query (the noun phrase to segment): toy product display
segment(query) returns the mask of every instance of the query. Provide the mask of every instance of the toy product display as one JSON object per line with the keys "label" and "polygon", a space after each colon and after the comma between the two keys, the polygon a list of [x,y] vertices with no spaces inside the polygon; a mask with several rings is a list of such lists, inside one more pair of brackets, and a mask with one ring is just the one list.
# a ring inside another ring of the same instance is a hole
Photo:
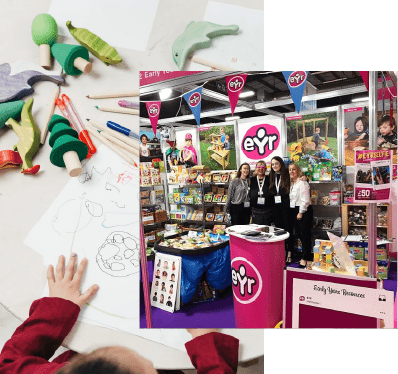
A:
{"label": "toy product display", "polygon": [[14,147],[14,151],[17,151],[22,161],[22,173],[36,174],[39,170],[41,166],[37,165],[33,166],[32,159],[35,154],[38,150],[40,145],[40,131],[35,122],[32,115],[33,99],[32,97],[23,106],[21,114],[21,123],[19,123],[12,118],[8,119],[6,123],[16,133],[19,138],[18,142]]}
{"label": "toy product display", "polygon": [[64,117],[54,114],[48,126],[48,129],[51,134],[49,141],[50,146],[53,148],[50,155],[50,160],[53,165],[60,167],[66,167],[70,176],[72,177],[76,177],[80,175],[82,171],[81,161],[88,155],[88,146],[78,139],[78,133],[70,127],[69,121]]}
{"label": "toy product display", "polygon": [[50,75],[47,71],[40,67],[28,62],[19,62],[11,64],[7,63],[0,65],[0,104],[9,101],[19,100],[26,96],[33,94],[35,90],[30,86],[39,81],[50,81],[59,85],[63,85],[66,81],[60,76],[54,75]]}
{"label": "toy product display", "polygon": [[173,44],[172,49],[173,58],[179,70],[183,70],[186,61],[189,55],[196,50],[210,47],[211,43],[211,38],[224,35],[233,35],[238,33],[239,26],[235,25],[225,26],[203,21],[197,22],[192,21],[187,26],[183,33],[177,37]]}
{"label": "toy product display", "polygon": [[32,23],[32,37],[34,42],[39,46],[40,58],[40,65],[44,68],[50,69],[51,65],[51,59],[50,48],[56,41],[58,37],[58,28],[57,24],[55,20],[51,15],[43,13],[36,16]]}
{"label": "toy product display", "polygon": [[22,110],[22,109],[25,103],[24,101],[19,100],[17,101],[16,101],[5,103],[0,104],[0,127],[1,129],[5,125],[7,120],[11,118],[15,120],[19,120]]}
{"label": "toy product display", "polygon": [[72,36],[84,47],[88,49],[93,55],[101,60],[105,65],[116,64],[122,62],[122,60],[115,48],[111,47],[104,41],[96,35],[88,30],[83,28],[77,28],[72,25],[71,21],[67,21],[66,24],[67,27]]}
{"label": "toy product display", "polygon": [[56,43],[51,46],[51,52],[55,58],[62,67],[65,73],[69,75],[75,76],[79,75],[83,73],[90,73],[92,69],[92,64],[89,60],[89,55],[88,51],[85,47],[81,46],[65,44]]}

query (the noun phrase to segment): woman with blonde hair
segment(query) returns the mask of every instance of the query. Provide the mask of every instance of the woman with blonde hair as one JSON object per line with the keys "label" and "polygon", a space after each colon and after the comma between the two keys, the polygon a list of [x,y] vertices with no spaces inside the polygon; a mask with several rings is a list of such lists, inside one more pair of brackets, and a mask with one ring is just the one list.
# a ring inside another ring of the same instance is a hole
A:
{"label": "woman with blonde hair", "polygon": [[300,261],[299,268],[305,268],[308,262],[314,261],[313,260],[311,234],[312,221],[313,217],[312,207],[310,204],[310,188],[308,183],[300,179],[303,174],[300,167],[296,164],[293,163],[289,165],[290,187],[290,208],[289,215],[292,219],[293,227],[302,244],[302,258]]}

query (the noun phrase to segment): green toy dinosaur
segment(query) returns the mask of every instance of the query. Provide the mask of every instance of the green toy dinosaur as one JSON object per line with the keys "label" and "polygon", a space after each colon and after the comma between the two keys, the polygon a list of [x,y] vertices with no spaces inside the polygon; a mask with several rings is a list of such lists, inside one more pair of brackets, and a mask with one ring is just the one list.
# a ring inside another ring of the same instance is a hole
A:
{"label": "green toy dinosaur", "polygon": [[191,21],[187,26],[185,30],[174,42],[172,48],[173,57],[174,61],[180,70],[182,70],[188,57],[193,51],[198,49],[209,48],[211,44],[210,38],[225,35],[237,34],[239,30],[239,26],[235,25],[224,26],[204,21],[196,22]]}
{"label": "green toy dinosaur", "polygon": [[40,144],[40,131],[33,118],[32,114],[33,98],[31,98],[23,105],[21,116],[21,123],[19,123],[15,120],[11,118],[5,123],[18,135],[19,139],[18,143],[13,147],[15,152],[17,150],[22,160],[22,173],[36,174],[39,170],[41,166],[37,165],[33,166],[32,159],[39,148]]}

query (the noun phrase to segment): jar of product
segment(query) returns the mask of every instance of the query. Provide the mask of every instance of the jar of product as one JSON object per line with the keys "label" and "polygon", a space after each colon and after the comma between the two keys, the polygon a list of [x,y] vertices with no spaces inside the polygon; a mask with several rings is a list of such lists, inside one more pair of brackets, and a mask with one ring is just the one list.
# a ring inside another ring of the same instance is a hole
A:
{"label": "jar of product", "polygon": [[329,194],[330,201],[330,205],[335,205],[333,206],[340,205],[341,205],[341,191],[331,191]]}

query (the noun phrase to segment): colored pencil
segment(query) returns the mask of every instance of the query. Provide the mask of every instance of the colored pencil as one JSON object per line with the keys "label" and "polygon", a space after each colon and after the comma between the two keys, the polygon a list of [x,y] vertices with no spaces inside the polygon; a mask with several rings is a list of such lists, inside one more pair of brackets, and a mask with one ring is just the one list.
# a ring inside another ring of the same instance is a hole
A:
{"label": "colored pencil", "polygon": [[114,144],[107,139],[102,135],[94,128],[88,124],[87,126],[86,124],[86,129],[95,137],[111,149],[118,154],[126,161],[130,164],[136,166],[137,166],[136,162],[129,156],[124,152],[121,150]]}
{"label": "colored pencil", "polygon": [[139,153],[137,149],[133,147],[132,147],[120,140],[107,133],[97,129],[98,132],[107,139],[116,145],[117,145],[128,152],[138,157],[139,157]]}
{"label": "colored pencil", "polygon": [[139,103],[127,101],[125,100],[120,100],[118,103],[119,106],[122,107],[126,108],[139,109],[140,106]]}
{"label": "colored pencil", "polygon": [[54,113],[55,107],[55,101],[58,97],[60,92],[60,87],[58,84],[54,90],[51,101],[50,109],[47,115],[46,119],[45,124],[41,131],[41,138],[40,143],[43,144],[45,143],[47,134],[48,132],[48,125]]}
{"label": "colored pencil", "polygon": [[87,98],[94,99],[114,98],[129,97],[138,97],[139,95],[139,90],[132,90],[130,91],[125,91],[110,93],[94,94],[90,94],[86,96]]}
{"label": "colored pencil", "polygon": [[94,127],[101,130],[106,133],[107,133],[120,140],[137,149],[139,149],[139,145],[138,141],[127,136],[123,134],[109,128],[108,127],[97,122],[89,119],[86,120]]}
{"label": "colored pencil", "polygon": [[118,113],[134,115],[139,115],[139,111],[138,109],[134,109],[118,107],[110,107],[100,106],[96,106],[96,108],[102,111]]}
{"label": "colored pencil", "polygon": [[232,71],[237,70],[226,66],[216,63],[206,60],[202,58],[193,56],[192,58],[192,62],[198,63],[198,64],[206,66],[213,68],[217,70],[224,71]]}

